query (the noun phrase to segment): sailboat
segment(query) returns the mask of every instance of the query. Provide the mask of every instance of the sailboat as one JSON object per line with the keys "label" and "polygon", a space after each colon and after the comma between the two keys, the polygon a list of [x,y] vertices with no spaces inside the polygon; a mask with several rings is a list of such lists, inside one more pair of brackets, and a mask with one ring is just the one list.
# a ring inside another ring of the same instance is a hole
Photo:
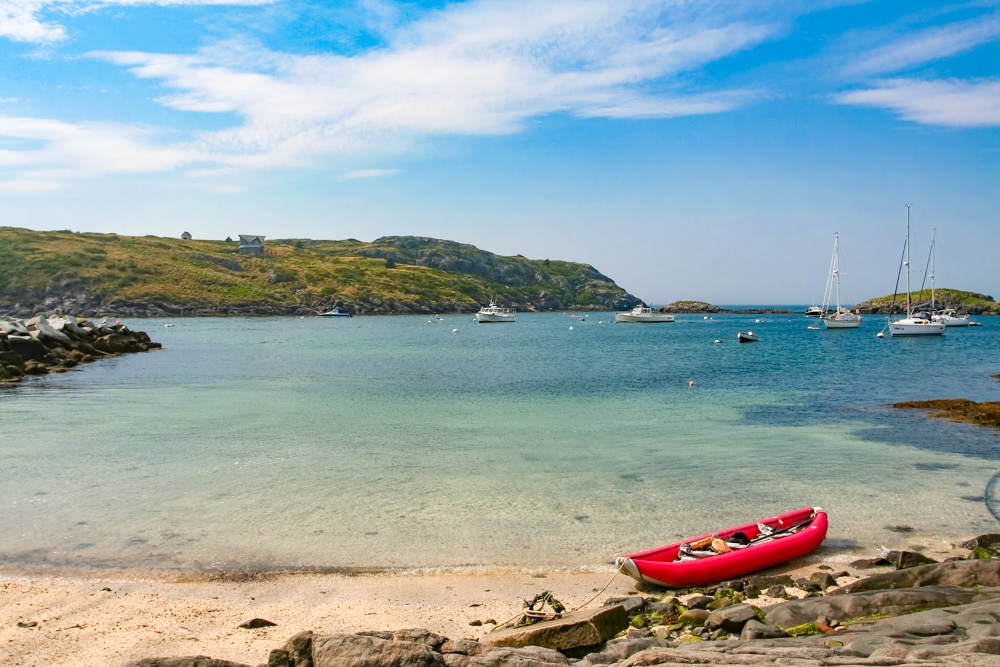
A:
{"label": "sailboat", "polygon": [[931,317],[932,321],[941,323],[948,327],[963,327],[968,326],[970,322],[968,315],[958,315],[955,309],[948,308],[939,310],[936,308],[934,280],[935,274],[935,268],[936,228],[932,237],[931,251],[929,256],[930,270],[929,276],[931,283]]}
{"label": "sailboat", "polygon": [[907,317],[896,321],[889,320],[888,325],[891,336],[938,335],[944,334],[946,328],[943,323],[933,321],[929,313],[921,311],[914,311],[911,303],[910,284],[910,205],[907,203],[907,229],[905,245],[904,262],[906,270],[906,305]]}
{"label": "sailboat", "polygon": [[[830,271],[825,292],[821,318],[827,329],[840,329],[857,328],[862,320],[861,315],[841,306],[840,297],[839,233],[835,233],[835,239]],[[833,294],[835,298],[836,310],[830,312],[830,299]]]}

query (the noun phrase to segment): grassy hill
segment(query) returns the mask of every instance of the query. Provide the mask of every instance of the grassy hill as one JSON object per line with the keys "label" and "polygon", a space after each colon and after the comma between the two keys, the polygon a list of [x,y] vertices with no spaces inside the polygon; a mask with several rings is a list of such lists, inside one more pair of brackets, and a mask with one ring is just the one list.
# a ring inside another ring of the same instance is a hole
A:
{"label": "grassy hill", "polygon": [[470,245],[419,237],[386,237],[367,243],[355,240],[329,241],[299,239],[266,240],[264,257],[240,255],[238,241],[206,241],[69,232],[41,232],[0,226],[0,313],[21,316],[58,308],[75,314],[152,315],[310,314],[337,306],[354,313],[471,312],[492,298],[523,310],[584,309],[625,309],[638,300],[589,265],[564,261],[498,256]]}
{"label": "grassy hill", "polygon": [[[934,289],[933,300],[936,309],[953,308],[959,312],[976,315],[983,314],[1000,315],[1000,304],[994,301],[993,297],[972,292],[943,288]],[[874,298],[857,304],[854,309],[861,313],[884,314],[904,313],[906,308],[906,297],[905,293]],[[932,300],[931,289],[911,293],[911,304],[930,304]]]}

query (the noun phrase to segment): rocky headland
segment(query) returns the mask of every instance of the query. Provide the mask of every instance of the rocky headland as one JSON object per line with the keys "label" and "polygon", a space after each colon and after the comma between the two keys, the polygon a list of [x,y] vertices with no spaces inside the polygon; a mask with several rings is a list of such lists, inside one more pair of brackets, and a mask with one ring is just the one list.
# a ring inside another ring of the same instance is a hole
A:
{"label": "rocky headland", "polygon": [[162,346],[152,341],[146,332],[132,331],[118,320],[102,319],[95,324],[92,320],[50,312],[23,320],[6,317],[0,319],[0,384],[19,381],[26,377],[68,371],[79,365],[103,358],[158,349]]}

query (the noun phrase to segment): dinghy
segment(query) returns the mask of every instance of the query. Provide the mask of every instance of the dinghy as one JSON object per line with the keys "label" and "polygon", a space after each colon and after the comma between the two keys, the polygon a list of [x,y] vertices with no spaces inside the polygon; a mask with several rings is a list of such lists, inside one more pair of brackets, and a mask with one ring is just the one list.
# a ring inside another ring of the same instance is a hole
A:
{"label": "dinghy", "polygon": [[708,585],[736,578],[763,569],[775,566],[813,551],[824,541],[829,527],[826,512],[820,508],[807,507],[753,523],[730,528],[684,541],[619,557],[616,562],[618,567],[638,581],[674,588]]}

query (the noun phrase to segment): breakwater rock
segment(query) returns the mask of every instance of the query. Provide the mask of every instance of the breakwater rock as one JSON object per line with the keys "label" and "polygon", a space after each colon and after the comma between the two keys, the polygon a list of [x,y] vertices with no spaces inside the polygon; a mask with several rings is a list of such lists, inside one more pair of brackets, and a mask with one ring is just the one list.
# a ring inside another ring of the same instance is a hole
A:
{"label": "breakwater rock", "polygon": [[[266,667],[551,667],[736,665],[815,666],[930,665],[1000,666],[1000,560],[996,559],[1000,535],[984,535],[962,545],[973,550],[969,557],[884,572],[862,580],[822,565],[808,578],[793,579],[791,575],[758,575],[700,590],[666,591],[653,587],[629,597],[607,600],[601,608],[541,621],[518,628],[498,628],[479,640],[451,639],[424,629],[325,634],[305,630],[269,654]],[[236,663],[196,656],[144,659],[128,663],[127,667],[248,667]],[[896,567],[913,560],[909,552],[895,553]],[[887,559],[851,564],[860,568],[888,564]]]}
{"label": "breakwater rock", "polygon": [[96,325],[91,320],[63,314],[52,313],[32,317],[28,319],[0,318],[0,383],[15,382],[25,377],[67,371],[79,365],[108,357],[161,348],[160,344],[152,341],[145,332],[133,331],[119,321],[100,320]]}

